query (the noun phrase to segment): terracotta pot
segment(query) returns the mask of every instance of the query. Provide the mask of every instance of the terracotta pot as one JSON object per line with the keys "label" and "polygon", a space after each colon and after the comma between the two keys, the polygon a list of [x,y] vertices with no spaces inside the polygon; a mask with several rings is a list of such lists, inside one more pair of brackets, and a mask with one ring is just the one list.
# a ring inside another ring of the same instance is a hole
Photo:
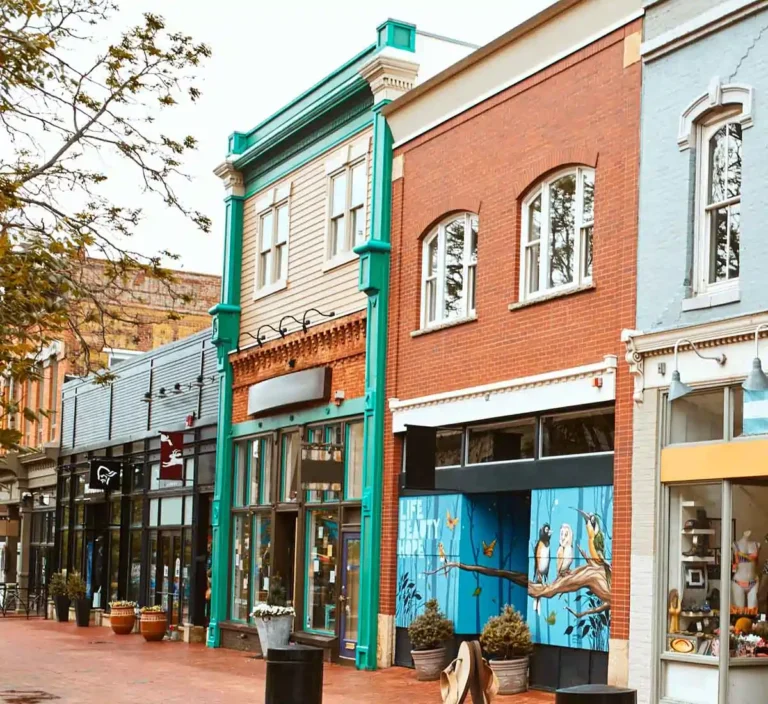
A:
{"label": "terracotta pot", "polygon": [[135,611],[134,607],[112,607],[110,613],[110,625],[113,632],[118,635],[126,635],[132,633],[135,623]]}
{"label": "terracotta pot", "polygon": [[528,674],[529,660],[528,656],[524,656],[508,660],[498,660],[490,659],[489,664],[499,681],[499,689],[498,694],[502,695],[522,693],[528,690]]}
{"label": "terracotta pot", "polygon": [[165,612],[149,612],[141,614],[140,623],[140,631],[147,642],[156,641],[162,641],[165,636],[168,624],[167,620],[167,616]]}
{"label": "terracotta pot", "polygon": [[437,649],[427,650],[412,650],[411,653],[419,681],[434,681],[440,679],[440,674],[444,667],[446,656],[446,649],[442,647]]}

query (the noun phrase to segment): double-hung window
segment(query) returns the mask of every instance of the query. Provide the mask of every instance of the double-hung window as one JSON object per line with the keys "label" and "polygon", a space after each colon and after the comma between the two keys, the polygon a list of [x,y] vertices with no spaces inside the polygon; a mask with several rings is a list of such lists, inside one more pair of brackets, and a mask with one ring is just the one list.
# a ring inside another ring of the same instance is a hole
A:
{"label": "double-hung window", "polygon": [[271,189],[256,202],[258,247],[256,264],[255,297],[261,297],[282,289],[286,287],[288,275],[288,255],[290,220],[290,183],[277,188]]}
{"label": "double-hung window", "polygon": [[592,278],[594,206],[594,171],[588,168],[578,167],[559,172],[536,188],[524,201],[522,212],[522,245],[520,291],[521,300],[531,299],[554,292],[590,283]]}
{"label": "double-hung window", "polygon": [[463,213],[446,219],[425,239],[423,247],[422,276],[422,304],[421,327],[425,328],[474,315],[476,280],[478,234],[478,217],[471,213]]}
{"label": "double-hung window", "polygon": [[364,158],[344,166],[330,177],[329,230],[328,259],[333,260],[350,253],[354,247],[363,242],[366,237],[366,213],[365,208],[367,189],[367,170]]}
{"label": "double-hung window", "polygon": [[740,115],[732,113],[723,117],[722,113],[699,125],[697,216],[697,293],[712,293],[738,285],[740,263],[740,241],[741,231],[740,216],[742,172],[742,126],[739,121]]}

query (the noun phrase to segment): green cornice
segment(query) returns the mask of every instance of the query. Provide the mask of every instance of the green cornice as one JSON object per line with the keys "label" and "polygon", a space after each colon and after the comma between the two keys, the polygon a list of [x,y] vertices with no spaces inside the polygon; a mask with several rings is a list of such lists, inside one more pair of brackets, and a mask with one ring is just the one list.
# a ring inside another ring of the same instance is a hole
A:
{"label": "green cornice", "polygon": [[232,437],[236,438],[253,435],[282,428],[319,422],[330,421],[352,416],[362,415],[365,407],[365,401],[364,397],[345,400],[341,405],[329,404],[324,406],[288,413],[266,417],[262,419],[245,421],[232,426]]}
{"label": "green cornice", "polygon": [[[322,107],[326,102],[337,103],[347,93],[360,87],[359,69],[376,50],[376,45],[370,45],[323,79],[248,132],[236,132],[230,136],[229,143],[230,154],[246,156],[247,152],[265,142],[283,138],[311,119],[311,115],[323,112]],[[239,158],[237,169],[241,168]]]}
{"label": "green cornice", "polygon": [[416,28],[413,24],[392,19],[389,19],[377,28],[377,49],[381,49],[387,46],[415,53]]}

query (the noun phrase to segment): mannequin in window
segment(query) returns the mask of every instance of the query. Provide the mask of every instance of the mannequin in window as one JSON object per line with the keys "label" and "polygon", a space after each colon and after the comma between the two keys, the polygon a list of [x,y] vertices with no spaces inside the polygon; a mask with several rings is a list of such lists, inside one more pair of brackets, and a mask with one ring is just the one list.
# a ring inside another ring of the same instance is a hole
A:
{"label": "mannequin in window", "polygon": [[756,612],[758,604],[758,579],[757,568],[760,546],[759,542],[751,540],[751,530],[745,530],[739,540],[733,543],[732,547],[733,555],[733,563],[732,594],[733,606],[739,609],[747,608]]}

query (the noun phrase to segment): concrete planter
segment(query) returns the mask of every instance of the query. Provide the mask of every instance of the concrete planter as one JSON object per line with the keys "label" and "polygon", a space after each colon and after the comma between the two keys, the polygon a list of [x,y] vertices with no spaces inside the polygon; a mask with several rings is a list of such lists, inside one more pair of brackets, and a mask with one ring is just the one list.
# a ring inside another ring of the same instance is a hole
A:
{"label": "concrete planter", "polygon": [[411,654],[417,674],[418,681],[434,681],[440,679],[440,674],[444,667],[446,656],[446,649],[442,647],[437,649],[427,650],[412,650]]}
{"label": "concrete planter", "polygon": [[261,646],[262,655],[266,659],[269,647],[284,647],[288,645],[292,628],[293,616],[288,615],[272,617],[267,619],[263,618],[256,618],[255,623],[258,633]]}
{"label": "concrete planter", "polygon": [[529,659],[527,655],[509,660],[490,660],[489,664],[499,681],[499,690],[498,694],[502,695],[522,693],[528,690],[528,675]]}

